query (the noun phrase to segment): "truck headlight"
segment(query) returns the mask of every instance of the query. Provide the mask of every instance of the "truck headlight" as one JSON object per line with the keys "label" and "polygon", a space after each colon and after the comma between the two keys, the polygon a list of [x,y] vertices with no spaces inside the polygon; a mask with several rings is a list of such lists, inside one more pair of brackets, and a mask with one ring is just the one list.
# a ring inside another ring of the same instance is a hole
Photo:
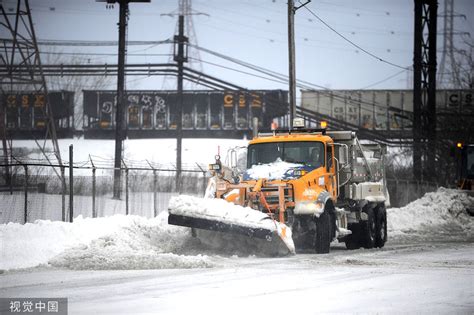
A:
{"label": "truck headlight", "polygon": [[307,171],[303,170],[294,170],[294,173],[293,171],[294,176],[301,177],[307,174]]}
{"label": "truck headlight", "polygon": [[219,171],[221,169],[221,165],[216,163],[217,164],[210,164],[208,165],[208,169],[212,171]]}
{"label": "truck headlight", "polygon": [[325,184],[325,180],[324,176],[320,176],[322,177],[319,177],[318,184],[320,186],[324,186]]}

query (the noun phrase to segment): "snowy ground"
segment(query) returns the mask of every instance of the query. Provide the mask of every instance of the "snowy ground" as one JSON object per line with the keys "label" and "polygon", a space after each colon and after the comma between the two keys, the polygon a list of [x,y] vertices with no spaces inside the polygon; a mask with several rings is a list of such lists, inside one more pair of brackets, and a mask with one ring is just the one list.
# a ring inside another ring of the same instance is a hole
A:
{"label": "snowy ground", "polygon": [[474,200],[457,191],[441,189],[436,193],[431,193],[403,208],[391,208],[388,213],[389,241],[383,249],[347,251],[342,244],[333,244],[330,255],[316,255],[312,253],[299,253],[295,256],[273,258],[260,256],[242,240],[220,237],[205,244],[192,237],[188,229],[166,225],[166,212],[152,219],[135,216],[116,215],[104,218],[77,218],[73,224],[60,222],[40,221],[24,225],[12,223],[0,225],[1,254],[0,297],[68,297],[70,313],[131,313],[184,314],[188,312],[203,314],[253,314],[259,312],[279,314],[293,312],[317,313],[321,312],[472,313],[474,309],[474,220],[465,211],[465,207],[473,204]]}

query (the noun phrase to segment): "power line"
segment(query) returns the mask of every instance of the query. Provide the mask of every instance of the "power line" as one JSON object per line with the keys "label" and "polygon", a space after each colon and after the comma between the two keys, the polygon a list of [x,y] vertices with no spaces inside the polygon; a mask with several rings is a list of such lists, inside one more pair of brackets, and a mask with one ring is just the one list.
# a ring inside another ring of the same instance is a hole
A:
{"label": "power line", "polygon": [[[286,81],[282,82],[282,80],[279,80],[262,76],[258,75],[248,72],[240,70],[234,68],[211,62],[202,60],[200,60],[204,63],[208,64],[225,69],[233,71],[239,73],[244,74],[258,78],[264,79],[270,81],[272,81],[278,83],[284,84],[288,83]],[[195,59],[193,58],[188,58],[191,59]]]}
{"label": "power line", "polygon": [[[42,39],[37,41],[38,45],[45,46],[118,46],[118,41],[92,41],[70,40],[46,40]],[[166,44],[172,44],[174,40],[168,39],[160,41],[127,41],[127,46],[136,45],[147,46],[152,45],[152,47],[157,45]],[[0,40],[8,42],[10,40],[1,38]]]}
{"label": "power line", "polygon": [[381,83],[385,82],[409,70],[405,69],[404,69],[400,71],[387,77],[386,78],[373,83],[361,88],[360,89],[360,90],[364,90],[377,85]]}
{"label": "power line", "polygon": [[[42,54],[53,55],[60,55],[81,56],[116,56],[119,54],[115,53],[91,53],[93,52],[85,53],[81,53],[73,52],[75,53],[67,52],[44,52],[44,51],[40,53]],[[160,54],[152,53],[154,54],[140,53],[129,53],[126,55],[131,56],[147,56],[151,57],[158,56],[169,56],[172,54],[166,53]]]}
{"label": "power line", "polygon": [[352,41],[340,33],[331,26],[317,15],[310,9],[309,10],[308,6],[304,6],[305,9],[312,15],[328,28],[335,33],[340,37],[355,47],[359,49],[368,55],[372,57],[377,60],[395,67],[400,68],[406,70],[412,71],[410,68],[404,67],[386,60],[368,51]]}
{"label": "power line", "polygon": [[[267,78],[265,79],[274,81],[279,80],[281,83],[288,84],[288,76],[265,68],[248,63],[232,57],[227,56],[217,52],[201,47],[195,46],[195,48],[218,57],[237,64],[241,66],[249,68],[257,72],[263,73],[272,79]],[[304,89],[310,90],[321,89],[321,93],[327,96],[331,96],[337,99],[345,100],[345,94],[335,92],[321,85],[320,85],[302,80],[296,80],[297,87]],[[367,101],[360,98],[361,109],[363,105],[386,109],[389,107],[377,103],[372,101]],[[364,109],[370,110],[370,108],[365,107]]]}

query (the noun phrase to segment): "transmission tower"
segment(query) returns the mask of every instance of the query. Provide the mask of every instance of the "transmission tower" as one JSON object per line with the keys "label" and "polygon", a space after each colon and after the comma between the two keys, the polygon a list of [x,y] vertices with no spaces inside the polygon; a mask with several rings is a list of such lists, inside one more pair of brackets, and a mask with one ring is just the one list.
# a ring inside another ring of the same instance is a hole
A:
{"label": "transmission tower", "polygon": [[431,180],[435,176],[436,164],[436,48],[437,26],[437,0],[415,0],[414,43],[414,82],[413,95],[414,106],[413,137],[414,141],[413,146],[413,166],[414,176],[416,180]]}
{"label": "transmission tower", "polygon": [[[6,75],[2,75],[0,83],[1,97],[1,105],[0,110],[2,119],[0,123],[0,134],[5,148],[6,139],[9,137],[5,127],[5,114],[6,106],[18,106],[14,97],[15,93],[21,91],[32,91],[35,99],[33,100],[35,112],[42,116],[42,120],[34,127],[44,127],[45,131],[44,135],[44,139],[35,139],[36,143],[49,163],[52,164],[52,160],[46,151],[46,146],[48,139],[51,141],[55,158],[58,164],[62,165],[61,157],[56,132],[56,128],[50,102],[48,96],[48,91],[41,65],[40,56],[36,39],[35,32],[28,0],[18,0],[15,9],[11,8],[7,9],[0,3],[1,20],[0,21],[0,32],[2,36],[0,39],[0,48],[2,52],[0,56],[0,66],[6,69]],[[9,100],[6,96],[10,96]]]}
{"label": "transmission tower", "polygon": [[[455,17],[462,17],[466,18],[466,16],[461,14],[454,14],[454,0],[444,0],[444,14],[439,16],[444,18],[443,29],[443,46],[437,81],[438,81],[439,85],[445,88],[461,88],[461,83],[459,70],[459,66],[456,61],[455,54],[456,51],[453,40],[454,31],[453,26]],[[444,80],[448,79],[448,81]]]}
{"label": "transmission tower", "polygon": [[[178,0],[178,10],[166,14],[162,14],[162,16],[167,16],[171,17],[184,16],[185,26],[184,33],[188,39],[187,54],[188,58],[187,65],[191,68],[200,72],[203,72],[202,62],[199,50],[194,47],[199,45],[194,27],[193,16],[200,15],[210,16],[208,14],[192,10],[192,0]],[[175,77],[169,76],[164,76],[162,88],[163,90],[176,88],[176,84]],[[174,47],[172,46],[168,62],[171,63],[174,61]],[[194,87],[195,83],[185,81],[185,89],[191,89]],[[177,20],[174,34],[178,34],[179,28],[179,18]]]}

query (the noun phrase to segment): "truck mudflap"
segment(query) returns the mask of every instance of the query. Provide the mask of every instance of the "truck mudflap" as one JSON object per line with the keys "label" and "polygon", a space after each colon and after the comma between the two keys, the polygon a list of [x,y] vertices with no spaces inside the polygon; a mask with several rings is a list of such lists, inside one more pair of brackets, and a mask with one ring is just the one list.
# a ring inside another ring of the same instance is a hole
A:
{"label": "truck mudflap", "polygon": [[238,206],[221,199],[215,199],[201,198],[190,196],[181,195],[171,199],[168,210],[169,214],[168,220],[168,224],[218,232],[238,234],[255,239],[262,246],[267,247],[263,252],[279,255],[295,254],[295,249],[290,228],[283,224],[276,221],[266,214],[247,207]]}

